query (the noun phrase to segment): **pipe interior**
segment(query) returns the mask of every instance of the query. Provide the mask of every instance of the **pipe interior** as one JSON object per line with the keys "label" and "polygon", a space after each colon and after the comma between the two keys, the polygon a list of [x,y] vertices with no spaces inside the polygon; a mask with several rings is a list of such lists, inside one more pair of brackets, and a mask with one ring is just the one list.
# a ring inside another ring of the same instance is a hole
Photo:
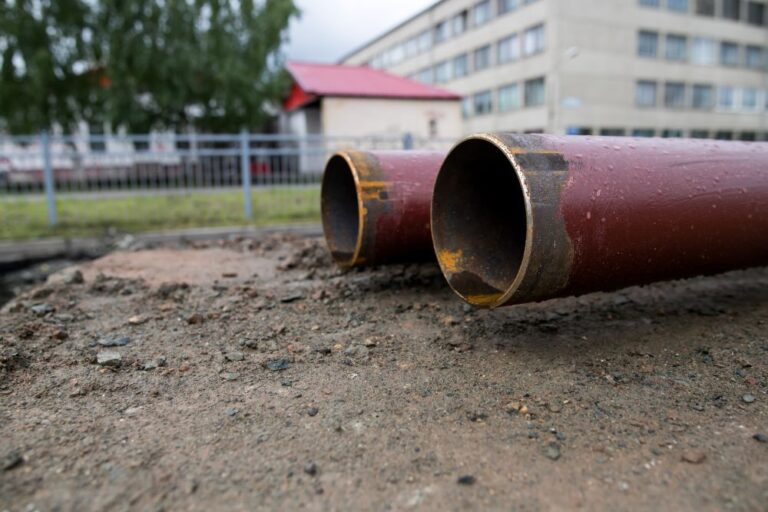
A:
{"label": "pipe interior", "polygon": [[358,197],[353,172],[348,161],[336,154],[329,161],[324,172],[321,195],[321,206],[323,227],[326,240],[333,257],[337,262],[351,264],[357,244],[360,219]]}
{"label": "pipe interior", "polygon": [[493,305],[512,285],[520,269],[526,243],[527,221],[523,191],[513,165],[505,154],[493,143],[478,139],[469,139],[457,145],[446,158],[436,181],[433,200],[432,219],[433,236],[436,252],[452,288],[470,303],[478,305]]}

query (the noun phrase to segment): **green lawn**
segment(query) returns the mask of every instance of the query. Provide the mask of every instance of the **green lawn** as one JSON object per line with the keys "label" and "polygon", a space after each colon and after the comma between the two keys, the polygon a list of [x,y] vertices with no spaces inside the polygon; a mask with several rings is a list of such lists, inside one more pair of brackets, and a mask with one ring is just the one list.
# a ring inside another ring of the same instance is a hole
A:
{"label": "green lawn", "polygon": [[252,190],[253,219],[244,219],[242,193],[233,191],[215,192],[192,192],[181,194],[136,196],[105,198],[60,195],[57,199],[58,225],[54,228],[48,227],[45,200],[40,196],[0,198],[0,240],[14,240],[56,236],[100,236],[112,228],[122,232],[135,232],[197,227],[262,225],[320,221],[319,186],[305,187],[275,187]]}

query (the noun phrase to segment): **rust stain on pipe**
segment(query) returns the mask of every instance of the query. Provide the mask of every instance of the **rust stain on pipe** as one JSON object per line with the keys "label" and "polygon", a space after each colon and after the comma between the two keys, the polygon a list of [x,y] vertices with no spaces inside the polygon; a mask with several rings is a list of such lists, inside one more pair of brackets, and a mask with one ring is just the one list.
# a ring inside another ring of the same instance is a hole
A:
{"label": "rust stain on pipe", "polygon": [[486,308],[586,293],[768,264],[768,144],[678,139],[650,139],[500,134],[480,134],[459,142],[448,155],[436,181],[432,210],[433,240],[439,263],[452,288],[469,303]]}
{"label": "rust stain on pipe", "polygon": [[437,173],[445,156],[444,152],[400,151],[341,151],[332,156],[326,165],[321,189],[321,208],[324,234],[333,258],[342,267],[434,259],[429,220],[432,191]]}

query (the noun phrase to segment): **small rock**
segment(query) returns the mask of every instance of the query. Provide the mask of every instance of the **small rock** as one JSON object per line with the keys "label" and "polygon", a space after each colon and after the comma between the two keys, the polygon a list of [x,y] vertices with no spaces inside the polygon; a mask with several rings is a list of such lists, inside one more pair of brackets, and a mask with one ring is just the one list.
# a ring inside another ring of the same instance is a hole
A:
{"label": "small rock", "polygon": [[450,316],[446,316],[441,319],[441,323],[446,326],[448,327],[456,325],[460,324],[459,323],[459,322],[455,317],[448,315]]}
{"label": "small rock", "polygon": [[131,316],[128,320],[129,325],[139,325],[145,323],[147,320],[147,318],[139,315],[133,315],[135,316]]}
{"label": "small rock", "polygon": [[130,343],[130,338],[126,336],[114,335],[116,336],[109,336],[101,338],[97,341],[98,344],[105,347],[111,347],[124,346]]}
{"label": "small rock", "polygon": [[225,411],[225,412],[228,416],[233,417],[237,415],[239,411],[238,409],[234,408],[227,408]]}
{"label": "small rock", "polygon": [[371,338],[366,338],[364,341],[364,346],[367,347],[375,347],[377,344],[375,339]]}
{"label": "small rock", "polygon": [[205,320],[203,316],[199,313],[195,313],[186,318],[188,325],[198,325],[204,323]]}
{"label": "small rock", "polygon": [[742,397],[743,402],[747,403],[751,403],[755,402],[756,399],[754,395],[750,394],[744,394]]}
{"label": "small rock", "polygon": [[47,303],[41,303],[33,305],[29,308],[31,312],[40,317],[44,316],[55,311],[55,308],[51,305]]}
{"label": "small rock", "polygon": [[689,450],[681,453],[681,460],[688,463],[693,464],[699,464],[705,461],[706,457],[706,453],[702,451],[694,450]]}
{"label": "small rock", "polygon": [[166,366],[167,362],[165,357],[161,356],[151,361],[147,362],[142,365],[141,369],[145,371],[149,371],[157,369],[158,367],[162,367]]}
{"label": "small rock", "polygon": [[136,406],[134,407],[130,407],[124,410],[123,414],[127,416],[134,416],[141,412],[142,408],[141,406]]}
{"label": "small rock", "polygon": [[555,402],[547,403],[547,407],[550,412],[557,413],[561,412],[562,408],[562,407],[559,403]]}
{"label": "small rock", "polygon": [[244,359],[244,354],[241,352],[234,351],[236,352],[231,352],[227,353],[224,355],[225,359],[232,362],[243,361]]}
{"label": "small rock", "polygon": [[62,282],[67,285],[79,284],[83,284],[85,282],[84,277],[82,273],[79,269],[70,269],[62,272]]}
{"label": "small rock", "polygon": [[468,419],[472,422],[481,422],[486,420],[487,418],[487,414],[480,412],[473,411],[469,411],[466,413],[467,419]]}
{"label": "small rock", "polygon": [[113,351],[102,351],[97,353],[97,364],[104,366],[113,367],[121,366],[122,359],[121,354],[117,352]]}
{"label": "small rock", "polygon": [[761,443],[768,443],[768,435],[767,435],[763,433],[756,433],[752,438]]}
{"label": "small rock", "polygon": [[299,292],[297,292],[282,297],[279,299],[281,303],[289,303],[297,301],[303,299],[304,297],[303,293]]}
{"label": "small rock", "polygon": [[226,372],[222,374],[223,378],[228,381],[234,381],[238,379],[240,375],[236,372]]}
{"label": "small rock", "polygon": [[543,452],[545,456],[551,460],[556,461],[561,457],[561,453],[559,443],[552,442],[547,444],[544,448]]}
{"label": "small rock", "polygon": [[305,473],[311,476],[315,476],[318,472],[318,468],[316,464],[313,462],[305,465],[304,470]]}
{"label": "small rock", "polygon": [[472,475],[462,475],[464,476],[460,476],[457,480],[457,484],[466,486],[470,486],[475,484],[476,483],[476,479],[477,478]]}
{"label": "small rock", "polygon": [[0,468],[4,471],[8,471],[13,469],[19,466],[24,462],[23,458],[19,452],[15,451],[11,451],[0,458]]}
{"label": "small rock", "polygon": [[291,363],[288,359],[284,358],[279,358],[275,359],[271,359],[265,362],[264,365],[265,368],[271,371],[282,371],[287,369],[291,367]]}
{"label": "small rock", "polygon": [[67,332],[65,330],[61,329],[57,329],[52,333],[51,338],[60,341],[66,340],[69,336]]}
{"label": "small rock", "polygon": [[319,412],[319,408],[312,406],[314,407],[309,407],[307,410],[307,414],[312,417],[316,416]]}

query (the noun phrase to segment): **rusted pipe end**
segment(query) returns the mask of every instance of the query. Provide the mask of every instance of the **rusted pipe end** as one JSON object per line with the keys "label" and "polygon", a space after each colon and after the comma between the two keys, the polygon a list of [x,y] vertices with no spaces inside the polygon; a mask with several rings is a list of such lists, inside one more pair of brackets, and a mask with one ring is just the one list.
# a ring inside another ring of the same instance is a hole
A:
{"label": "rusted pipe end", "polygon": [[452,289],[467,302],[475,306],[491,308],[505,304],[521,284],[529,262],[532,243],[532,219],[530,197],[526,180],[515,157],[515,148],[510,147],[493,135],[481,134],[469,137],[460,142],[450,151],[439,172],[434,189],[431,215],[433,244],[440,266]]}
{"label": "rusted pipe end", "polygon": [[333,155],[326,164],[321,187],[321,212],[324,235],[331,254],[335,262],[342,267],[351,267],[358,263],[362,244],[363,230],[363,215],[364,211],[358,171],[353,159],[349,152],[340,152]]}

